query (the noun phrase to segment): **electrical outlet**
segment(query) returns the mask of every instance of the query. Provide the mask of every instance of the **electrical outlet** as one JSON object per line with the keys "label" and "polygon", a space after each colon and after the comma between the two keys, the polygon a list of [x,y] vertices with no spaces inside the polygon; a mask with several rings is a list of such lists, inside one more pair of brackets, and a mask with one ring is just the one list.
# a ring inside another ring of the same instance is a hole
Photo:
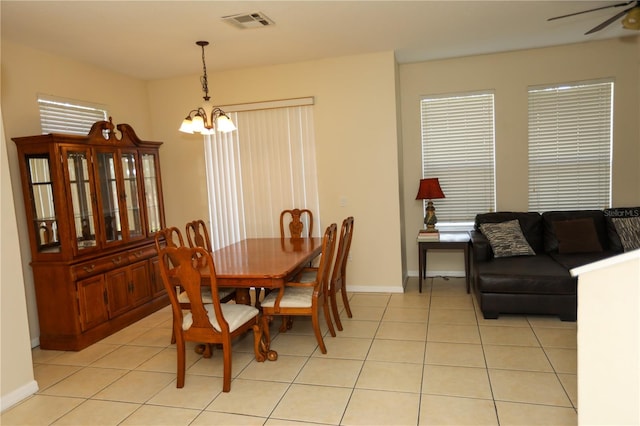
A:
{"label": "electrical outlet", "polygon": [[347,203],[347,198],[345,196],[341,196],[339,200],[339,203],[340,207],[346,207]]}

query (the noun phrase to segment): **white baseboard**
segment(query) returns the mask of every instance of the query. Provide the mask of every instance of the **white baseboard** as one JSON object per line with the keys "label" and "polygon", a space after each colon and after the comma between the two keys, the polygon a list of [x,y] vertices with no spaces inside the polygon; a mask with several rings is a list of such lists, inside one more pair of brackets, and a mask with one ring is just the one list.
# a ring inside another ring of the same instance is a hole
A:
{"label": "white baseboard", "polygon": [[37,347],[40,346],[39,340],[39,336],[31,340],[31,347],[32,349]]}
{"label": "white baseboard", "polygon": [[359,293],[403,293],[405,289],[401,286],[360,286],[348,285],[348,292]]}
{"label": "white baseboard", "polygon": [[[453,271],[427,271],[427,277],[465,277],[465,271],[455,270]],[[408,271],[408,277],[414,277],[418,278],[419,274],[417,270]]]}
{"label": "white baseboard", "polygon": [[11,407],[37,392],[39,388],[37,383],[34,379],[26,384],[15,390],[6,395],[2,395],[0,405],[0,411],[4,412],[7,409]]}

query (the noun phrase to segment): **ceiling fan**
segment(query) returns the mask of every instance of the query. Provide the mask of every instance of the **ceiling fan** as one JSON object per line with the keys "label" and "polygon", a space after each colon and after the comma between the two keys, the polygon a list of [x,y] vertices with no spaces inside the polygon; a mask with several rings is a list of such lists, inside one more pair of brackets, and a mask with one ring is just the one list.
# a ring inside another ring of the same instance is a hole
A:
{"label": "ceiling fan", "polygon": [[640,0],[634,0],[600,7],[582,11],[560,16],[549,18],[548,21],[560,19],[591,12],[611,8],[630,6],[585,33],[585,35],[599,31],[603,29],[620,18],[624,16],[622,20],[622,26],[627,29],[640,30]]}

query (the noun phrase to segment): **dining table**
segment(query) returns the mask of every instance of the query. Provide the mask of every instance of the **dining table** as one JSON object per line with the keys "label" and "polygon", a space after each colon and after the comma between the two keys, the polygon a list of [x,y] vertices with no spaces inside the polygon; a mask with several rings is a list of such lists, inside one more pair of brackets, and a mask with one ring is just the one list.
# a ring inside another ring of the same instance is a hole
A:
{"label": "dining table", "polygon": [[[217,287],[231,287],[236,289],[236,303],[251,304],[250,289],[255,288],[278,289],[290,281],[322,251],[322,238],[282,238],[248,238],[216,250],[212,252],[216,275]],[[277,359],[277,352],[270,350],[270,338],[268,330],[264,330],[261,321],[256,327],[256,340],[259,344],[260,351],[256,350],[256,359],[261,362],[266,359],[273,360]],[[203,280],[208,280],[209,274],[204,269],[201,273]],[[255,306],[260,306],[258,301]]]}

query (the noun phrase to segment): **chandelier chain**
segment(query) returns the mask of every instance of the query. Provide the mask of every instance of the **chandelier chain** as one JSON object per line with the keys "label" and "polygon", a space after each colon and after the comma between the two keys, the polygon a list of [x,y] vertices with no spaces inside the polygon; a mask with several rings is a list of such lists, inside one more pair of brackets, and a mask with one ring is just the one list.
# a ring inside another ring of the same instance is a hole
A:
{"label": "chandelier chain", "polygon": [[201,45],[202,51],[203,74],[201,78],[201,82],[203,91],[205,93],[204,100],[208,102],[210,98],[208,94],[208,83],[206,65],[205,56],[204,45]]}

